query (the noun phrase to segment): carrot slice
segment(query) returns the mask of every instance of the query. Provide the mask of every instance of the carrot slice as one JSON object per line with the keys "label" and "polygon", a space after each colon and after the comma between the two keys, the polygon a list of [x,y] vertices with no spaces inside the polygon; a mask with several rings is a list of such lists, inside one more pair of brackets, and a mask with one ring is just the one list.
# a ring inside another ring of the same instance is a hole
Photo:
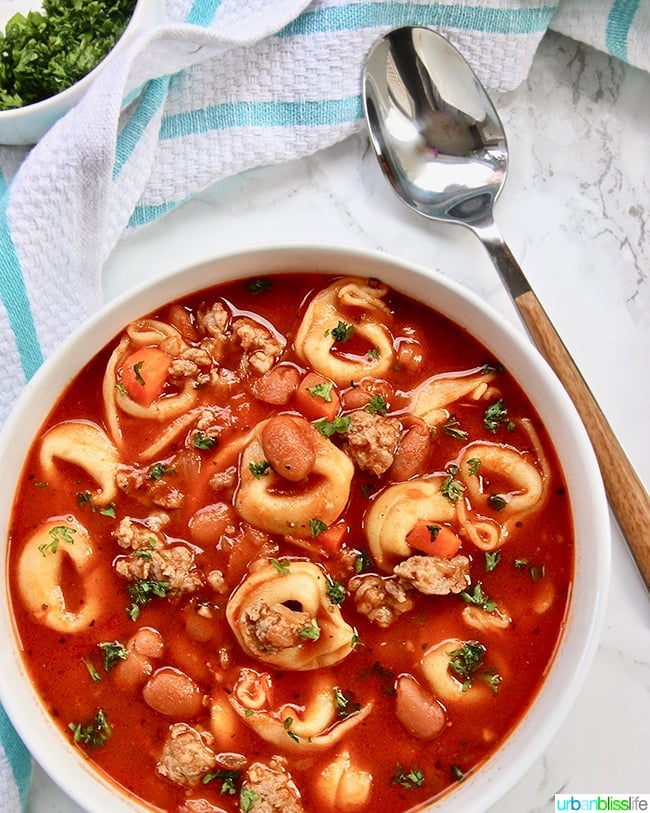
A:
{"label": "carrot slice", "polygon": [[144,346],[129,356],[124,363],[120,371],[121,383],[131,399],[142,406],[148,407],[162,392],[167,381],[171,358],[158,348]]}
{"label": "carrot slice", "polygon": [[339,524],[331,526],[321,533],[317,535],[316,540],[323,550],[328,555],[334,555],[338,553],[340,549],[347,532],[347,527],[345,523],[339,523]]}
{"label": "carrot slice", "polygon": [[409,547],[427,554],[445,558],[452,558],[459,550],[461,543],[457,535],[448,527],[423,520],[419,520],[411,532],[407,535],[406,540]]}
{"label": "carrot slice", "polygon": [[295,403],[298,410],[309,420],[324,418],[328,421],[332,421],[340,411],[340,399],[333,382],[315,371],[311,371],[305,375],[295,393]]}

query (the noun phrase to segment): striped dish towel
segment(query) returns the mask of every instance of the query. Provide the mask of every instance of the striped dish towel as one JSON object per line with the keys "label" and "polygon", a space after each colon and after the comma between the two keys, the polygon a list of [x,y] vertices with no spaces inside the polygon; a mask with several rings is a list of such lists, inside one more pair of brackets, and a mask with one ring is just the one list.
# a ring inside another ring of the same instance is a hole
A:
{"label": "striped dish towel", "polygon": [[[648,69],[648,4],[633,0],[445,0],[441,2],[390,0],[168,0],[165,23],[136,40],[125,54],[103,71],[83,100],[32,149],[0,147],[0,426],[22,388],[47,356],[78,323],[101,306],[101,267],[119,239],[128,231],[144,227],[216,181],[251,168],[305,156],[343,139],[362,127],[360,81],[362,62],[376,38],[391,27],[408,24],[428,24],[447,36],[465,54],[488,89],[499,91],[514,89],[526,76],[539,42],[549,26]],[[29,782],[29,758],[0,707],[0,813],[16,813]],[[122,112],[122,101],[135,89],[142,89],[135,102]]]}

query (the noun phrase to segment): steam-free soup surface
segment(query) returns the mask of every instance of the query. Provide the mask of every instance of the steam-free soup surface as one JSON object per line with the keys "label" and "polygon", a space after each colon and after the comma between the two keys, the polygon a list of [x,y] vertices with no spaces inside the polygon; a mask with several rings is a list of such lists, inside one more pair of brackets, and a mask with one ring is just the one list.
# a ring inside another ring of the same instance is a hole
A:
{"label": "steam-free soup surface", "polygon": [[64,736],[115,783],[150,806],[171,811],[405,811],[443,794],[481,766],[523,716],[538,691],[560,636],[572,572],[573,548],[568,499],[555,453],[530,401],[505,369],[479,343],[439,314],[373,280],[303,273],[231,282],[188,297],[130,325],[83,369],[58,401],[28,457],[13,514],[9,563],[15,621],[35,688]]}

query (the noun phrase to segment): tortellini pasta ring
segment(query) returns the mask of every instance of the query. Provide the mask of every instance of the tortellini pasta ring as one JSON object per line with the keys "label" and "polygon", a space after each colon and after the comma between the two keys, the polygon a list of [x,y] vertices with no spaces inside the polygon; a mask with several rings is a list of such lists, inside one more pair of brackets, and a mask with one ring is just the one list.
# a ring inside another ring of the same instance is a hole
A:
{"label": "tortellini pasta ring", "polygon": [[[97,560],[97,554],[85,528],[72,517],[50,520],[39,527],[26,542],[20,555],[17,569],[18,585],[24,605],[38,622],[63,633],[75,633],[88,628],[97,618],[101,610],[102,573]],[[83,586],[83,600],[74,608],[69,607],[62,582],[63,557],[69,556]]]}
{"label": "tortellini pasta ring", "polygon": [[56,476],[56,459],[79,466],[90,475],[99,487],[91,496],[91,502],[96,505],[104,506],[113,501],[117,492],[116,477],[119,460],[118,453],[114,445],[102,429],[93,423],[82,421],[65,421],[56,425],[46,433],[40,446],[39,457],[46,478],[50,479]]}
{"label": "tortellini pasta ring", "polygon": [[466,642],[456,638],[450,638],[438,643],[425,652],[420,662],[420,668],[427,684],[432,694],[446,704],[459,702],[471,704],[485,698],[490,692],[488,686],[477,679],[473,680],[468,688],[464,688],[463,681],[450,672],[449,667],[452,657],[452,653],[462,650]]}
{"label": "tortellini pasta ring", "polygon": [[[354,630],[343,618],[337,605],[332,604],[327,592],[328,582],[324,571],[315,564],[300,560],[284,560],[278,563],[268,562],[259,564],[244,579],[230,597],[226,609],[226,618],[242,649],[253,658],[280,668],[295,671],[318,669],[341,662],[353,649]],[[279,606],[300,608],[300,612],[317,624],[318,634],[306,634],[283,648],[265,646],[259,637],[251,612],[262,605],[268,608]]]}
{"label": "tortellini pasta ring", "polygon": [[408,544],[407,537],[419,520],[435,523],[449,522],[454,519],[456,512],[453,504],[441,494],[442,478],[431,478],[404,482],[389,486],[373,503],[367,513],[365,523],[370,551],[378,567],[385,572],[391,572],[396,564],[412,555],[414,551]]}
{"label": "tortellini pasta ring", "polygon": [[343,750],[337,754],[333,760],[324,767],[316,783],[316,789],[322,806],[337,813],[353,813],[366,810],[372,788],[373,778],[371,773],[357,766],[353,762],[349,751]]}
{"label": "tortellini pasta ring", "polygon": [[[380,378],[390,369],[395,359],[392,338],[384,322],[390,312],[382,298],[388,292],[385,286],[369,284],[365,279],[347,278],[336,282],[314,296],[302,320],[294,341],[297,354],[314,369],[339,385],[349,386],[351,382],[366,376]],[[332,354],[332,349],[337,342],[335,329],[340,322],[347,323],[350,318],[349,309],[355,309],[353,326],[355,335],[362,337],[373,351],[362,358],[348,358],[341,354]]]}
{"label": "tortellini pasta ring", "polygon": [[481,391],[496,375],[492,372],[484,372],[467,375],[449,376],[435,376],[422,383],[417,389],[410,408],[412,414],[422,419],[430,426],[436,426],[449,418],[449,412],[446,408],[464,398],[471,397],[473,393]]}

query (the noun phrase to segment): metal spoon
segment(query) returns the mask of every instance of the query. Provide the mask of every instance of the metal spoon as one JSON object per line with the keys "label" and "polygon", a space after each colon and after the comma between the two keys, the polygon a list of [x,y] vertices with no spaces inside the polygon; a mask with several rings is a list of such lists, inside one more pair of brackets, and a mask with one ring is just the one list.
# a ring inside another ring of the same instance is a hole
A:
{"label": "metal spoon", "polygon": [[609,501],[646,584],[650,589],[650,503],[647,493],[571,357],[493,221],[493,205],[504,184],[508,167],[508,150],[503,126],[489,97],[463,56],[443,37],[425,27],[404,27],[389,32],[372,47],[365,65],[363,95],[370,140],[384,174],[403,201],[424,216],[435,220],[461,224],[470,229],[483,243],[511,295],[535,343],[568,392],[585,424],[598,460]]}

